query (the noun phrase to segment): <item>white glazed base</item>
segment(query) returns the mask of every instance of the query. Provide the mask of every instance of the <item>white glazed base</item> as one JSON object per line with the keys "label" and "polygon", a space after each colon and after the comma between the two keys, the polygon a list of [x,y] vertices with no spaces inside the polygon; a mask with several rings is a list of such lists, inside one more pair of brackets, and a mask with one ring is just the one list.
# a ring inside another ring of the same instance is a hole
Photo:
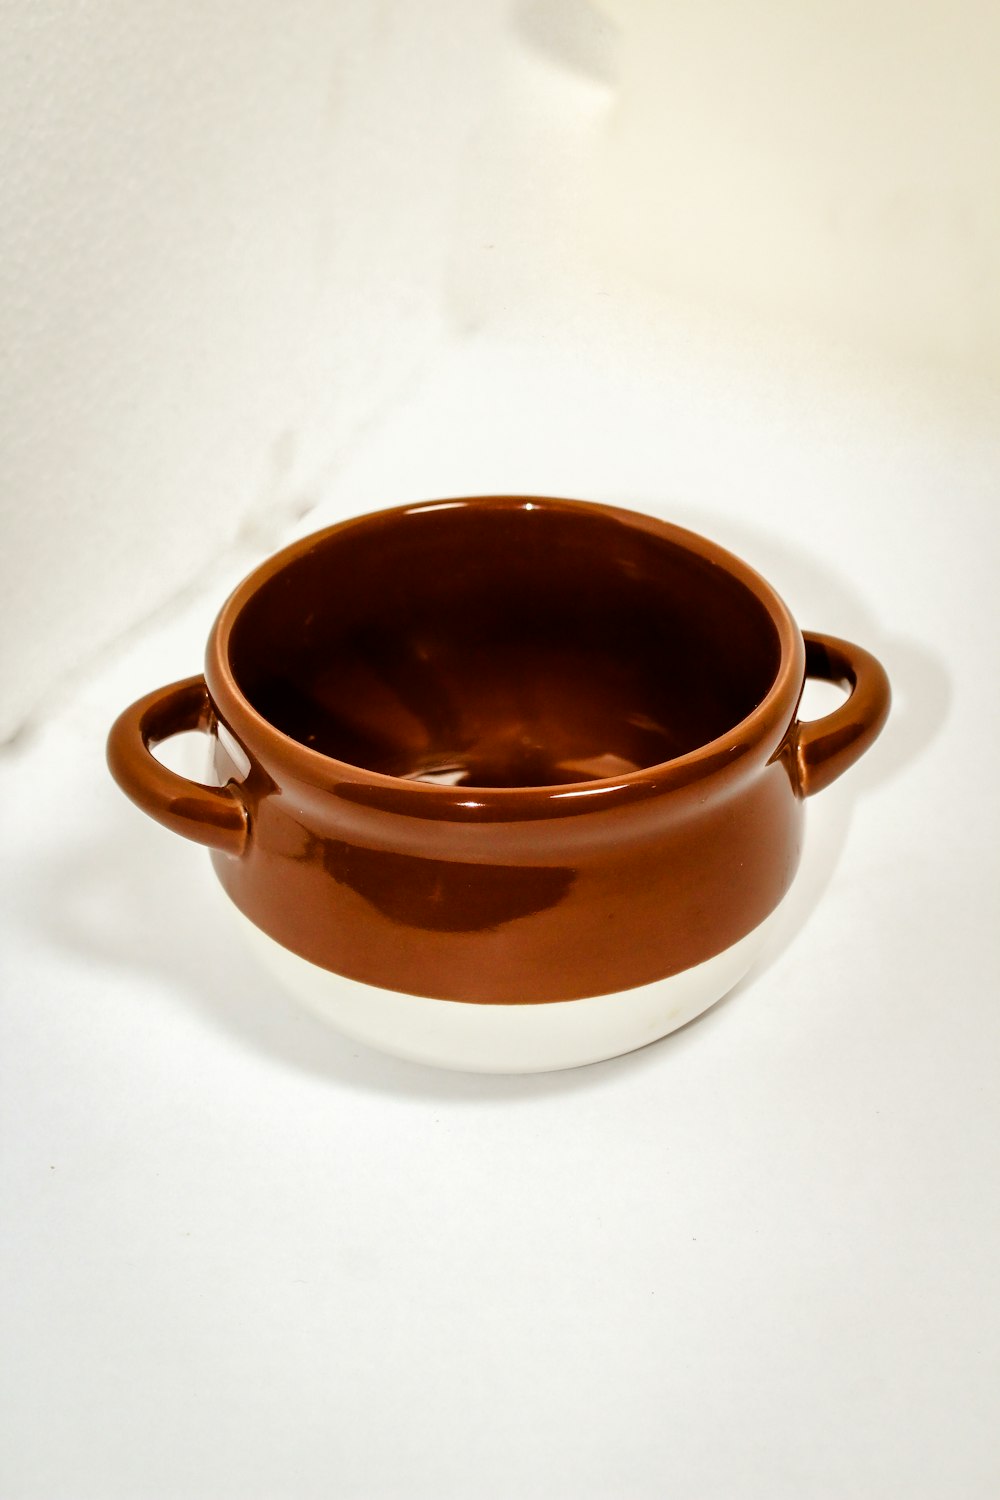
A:
{"label": "white glazed base", "polygon": [[715,1004],[745,975],[760,952],[776,913],[732,946],[704,962],[665,979],[614,994],[576,1000],[528,1004],[477,1004],[427,998],[378,988],[325,970],[281,946],[232,906],[251,948],[284,988],[343,1033],[363,1043],[403,1059],[449,1069],[489,1073],[526,1073],[565,1069],[596,1062],[637,1049],[677,1029]]}

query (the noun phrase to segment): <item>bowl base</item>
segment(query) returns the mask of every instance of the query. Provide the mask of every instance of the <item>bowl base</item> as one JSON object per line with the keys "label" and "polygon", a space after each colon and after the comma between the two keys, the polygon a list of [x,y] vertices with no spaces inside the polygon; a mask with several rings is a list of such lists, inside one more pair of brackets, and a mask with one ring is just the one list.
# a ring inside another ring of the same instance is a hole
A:
{"label": "bowl base", "polygon": [[254,953],[284,988],[347,1037],[408,1061],[459,1071],[515,1074],[561,1070],[594,1063],[641,1048],[686,1024],[716,1003],[747,973],[763,947],[777,911],[736,943],[704,962],[662,980],[614,994],[545,1003],[482,1004],[433,999],[379,988],[326,970],[283,947],[227,902]]}

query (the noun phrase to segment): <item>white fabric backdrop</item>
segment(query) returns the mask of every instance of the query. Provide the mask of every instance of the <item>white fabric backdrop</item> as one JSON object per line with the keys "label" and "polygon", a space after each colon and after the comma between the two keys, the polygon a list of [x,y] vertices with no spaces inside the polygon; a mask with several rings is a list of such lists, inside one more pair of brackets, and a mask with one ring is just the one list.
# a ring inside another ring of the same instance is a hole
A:
{"label": "white fabric backdrop", "polygon": [[0,348],[0,502],[3,513],[0,739],[51,700],[52,689],[230,548],[272,543],[288,520],[332,493],[332,478],[365,428],[391,411],[432,364],[488,330],[519,345],[526,363],[554,337],[609,376],[646,361],[652,380],[677,368],[677,320],[708,322],[729,351],[755,347],[763,329],[801,342],[804,365],[820,368],[834,346],[879,369],[890,389],[900,370],[936,370],[971,403],[993,398],[1000,369],[1000,207],[994,167],[1000,104],[993,76],[1000,43],[1000,10],[988,0],[883,1],[860,8],[783,1],[655,6],[632,0],[437,0],[420,6],[352,0],[144,1],[7,0],[0,56]]}

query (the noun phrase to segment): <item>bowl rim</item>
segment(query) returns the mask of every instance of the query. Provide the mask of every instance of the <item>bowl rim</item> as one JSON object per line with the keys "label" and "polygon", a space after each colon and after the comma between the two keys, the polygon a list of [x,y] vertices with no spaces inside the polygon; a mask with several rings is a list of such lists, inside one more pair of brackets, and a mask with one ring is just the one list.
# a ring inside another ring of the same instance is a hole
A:
{"label": "bowl rim", "polygon": [[[745,762],[757,750],[765,761],[776,759],[791,727],[805,680],[805,649],[802,635],[783,599],[756,570],[721,545],[690,530],[642,512],[598,502],[537,495],[505,494],[450,497],[387,507],[343,520],[300,538],[268,557],[240,582],[225,601],[213,625],[207,646],[205,676],[218,715],[254,761],[320,790],[333,792],[352,801],[410,815],[478,821],[594,812],[681,787]],[[426,513],[447,510],[549,510],[595,516],[656,536],[725,570],[755,596],[775,625],[780,649],[777,669],[766,694],[746,716],[718,737],[677,757],[613,777],[541,786],[485,787],[443,785],[401,778],[336,759],[301,743],[275,726],[251,704],[237,683],[230,659],[231,634],[241,612],[264,584],[313,550],[348,531],[397,523]]]}

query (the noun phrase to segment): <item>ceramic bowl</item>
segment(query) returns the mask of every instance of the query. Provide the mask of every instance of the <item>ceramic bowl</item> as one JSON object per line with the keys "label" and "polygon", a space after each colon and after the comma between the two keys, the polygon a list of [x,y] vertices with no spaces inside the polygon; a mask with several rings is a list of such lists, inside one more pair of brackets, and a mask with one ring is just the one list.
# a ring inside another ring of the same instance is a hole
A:
{"label": "ceramic bowl", "polygon": [[[349,1035],[410,1059],[463,1069],[524,1072],[574,1066],[628,1051],[664,1035],[715,1003],[750,967],[799,862],[804,800],[846,770],[877,736],[890,706],[886,673],[866,650],[831,637],[800,632],[778,594],[745,563],[700,536],[638,513],[580,501],[500,496],[416,504],[351,520],[296,542],[256,569],[225,603],[209,637],[205,674],[151,693],[120,716],[109,737],[109,766],[128,796],[169,828],[210,847],[216,873],[255,949],[280,980]],[[211,738],[214,785],[184,780],[151,755],[156,743],[197,727]],[[795,715],[807,676],[843,684],[849,696],[826,718],[804,723]]]}

